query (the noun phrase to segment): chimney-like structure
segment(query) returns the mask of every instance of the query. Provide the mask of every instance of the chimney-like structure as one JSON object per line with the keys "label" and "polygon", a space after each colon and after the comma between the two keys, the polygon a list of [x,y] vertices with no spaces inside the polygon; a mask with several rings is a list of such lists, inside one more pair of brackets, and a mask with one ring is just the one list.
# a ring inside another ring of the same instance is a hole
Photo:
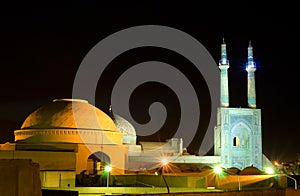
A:
{"label": "chimney-like structure", "polygon": [[248,91],[248,106],[251,108],[256,108],[256,97],[255,80],[255,75],[254,73],[256,69],[256,65],[253,59],[253,49],[251,45],[251,41],[249,41],[248,52],[248,62],[246,67],[246,71],[248,72]]}
{"label": "chimney-like structure", "polygon": [[219,68],[221,73],[220,80],[220,103],[221,107],[228,107],[229,105],[229,100],[228,83],[228,74],[229,62],[227,59],[226,45],[223,37],[223,41],[221,45],[221,59],[219,62]]}

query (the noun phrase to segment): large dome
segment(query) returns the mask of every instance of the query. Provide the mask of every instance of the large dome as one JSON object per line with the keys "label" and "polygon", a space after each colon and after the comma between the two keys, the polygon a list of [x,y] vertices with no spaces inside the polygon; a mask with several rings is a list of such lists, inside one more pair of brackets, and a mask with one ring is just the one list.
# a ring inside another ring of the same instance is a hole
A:
{"label": "large dome", "polygon": [[21,129],[49,129],[53,128],[55,129],[59,128],[68,129],[84,129],[117,131],[116,125],[110,117],[102,111],[96,107],[90,104],[86,100],[70,99],[55,99],[50,103],[39,108],[29,115],[24,122],[21,127]]}
{"label": "large dome", "polygon": [[123,134],[119,132],[113,120],[101,110],[84,100],[74,99],[55,99],[50,103],[40,107],[28,116],[25,120],[20,130],[15,130],[14,134],[16,142],[29,143],[86,143],[93,144],[122,144],[122,138]]}

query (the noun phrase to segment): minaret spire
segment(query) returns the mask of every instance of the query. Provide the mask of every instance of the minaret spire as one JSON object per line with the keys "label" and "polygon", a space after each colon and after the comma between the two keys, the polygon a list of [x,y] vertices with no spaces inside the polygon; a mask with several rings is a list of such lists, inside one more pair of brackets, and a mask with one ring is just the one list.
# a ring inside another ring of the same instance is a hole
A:
{"label": "minaret spire", "polygon": [[253,59],[253,49],[251,45],[251,41],[249,41],[248,52],[248,62],[246,68],[247,73],[248,71],[248,106],[252,108],[256,108],[256,97],[255,80],[255,75],[254,73],[256,69],[256,65]]}
{"label": "minaret spire", "polygon": [[221,45],[221,59],[219,62],[219,68],[221,72],[220,83],[220,88],[221,86],[220,93],[220,105],[223,107],[228,107],[229,105],[229,100],[228,83],[228,74],[229,62],[227,59],[226,45],[223,37],[223,41]]}
{"label": "minaret spire", "polygon": [[115,117],[112,109],[112,105],[110,105],[109,108],[109,116],[113,119],[111,120],[115,121]]}

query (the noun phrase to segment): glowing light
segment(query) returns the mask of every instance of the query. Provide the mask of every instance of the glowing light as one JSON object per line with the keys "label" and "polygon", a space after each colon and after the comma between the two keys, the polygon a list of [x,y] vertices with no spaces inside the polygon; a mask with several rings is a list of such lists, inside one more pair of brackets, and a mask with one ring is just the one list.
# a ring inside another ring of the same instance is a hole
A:
{"label": "glowing light", "polygon": [[279,164],[277,161],[274,161],[274,164],[276,167],[280,165]]}
{"label": "glowing light", "polygon": [[169,162],[168,159],[164,158],[161,160],[162,165],[164,166],[168,165]]}
{"label": "glowing light", "polygon": [[106,172],[110,172],[112,169],[112,167],[108,165],[106,167],[105,165],[105,170]]}
{"label": "glowing light", "polygon": [[254,62],[248,62],[246,66],[246,70],[249,71],[252,69],[255,69],[256,67],[256,63]]}
{"label": "glowing light", "polygon": [[220,174],[224,171],[223,170],[220,166],[216,166],[215,168],[214,166],[214,171],[216,174]]}
{"label": "glowing light", "polygon": [[268,167],[265,169],[265,173],[268,174],[274,174],[276,172],[272,169],[274,168]]}

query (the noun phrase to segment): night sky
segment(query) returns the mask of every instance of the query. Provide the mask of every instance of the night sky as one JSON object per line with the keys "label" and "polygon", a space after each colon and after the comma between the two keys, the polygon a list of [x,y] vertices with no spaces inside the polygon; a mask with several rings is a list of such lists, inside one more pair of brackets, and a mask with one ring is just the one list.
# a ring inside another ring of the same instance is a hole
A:
{"label": "night sky", "polygon": [[[0,142],[13,142],[13,131],[19,128],[25,119],[32,111],[56,98],[71,98],[73,82],[80,63],[87,53],[100,41],[107,36],[120,30],[137,25],[164,25],[184,31],[194,37],[206,47],[217,63],[220,58],[220,46],[223,36],[227,44],[227,53],[230,64],[229,75],[230,107],[247,107],[247,74],[244,68],[247,61],[247,47],[250,39],[254,50],[254,59],[257,64],[256,81],[257,108],[262,109],[262,124],[263,152],[271,160],[291,161],[296,159],[300,154],[299,144],[300,140],[298,117],[300,95],[298,91],[300,82],[299,71],[299,38],[297,6],[291,4],[267,3],[263,4],[252,1],[241,3],[232,1],[220,3],[213,2],[204,4],[199,3],[167,1],[163,3],[158,1],[149,1],[143,4],[139,3],[106,3],[95,1],[78,3],[42,4],[27,3],[19,4],[15,2],[1,6],[0,15],[1,28],[0,35],[0,55],[1,59],[0,84],[1,93],[0,100]],[[160,60],[176,66],[189,63],[172,52],[153,48],[145,48],[140,50],[132,51],[116,59],[114,67],[107,71],[106,79],[113,78],[120,74],[119,64],[129,67],[135,63],[150,60]],[[107,88],[112,84],[108,81],[106,85],[98,85],[97,90],[97,106],[104,111],[108,111],[109,97]],[[170,102],[166,97],[173,95],[168,95],[146,100],[146,105],[153,101]],[[199,132],[199,137],[190,148],[193,152],[200,145],[202,136]],[[143,108],[143,98],[136,103],[138,108]],[[161,85],[157,91],[157,95],[166,91]],[[179,111],[172,105],[168,107],[172,113]],[[173,115],[173,126],[179,116]],[[176,100],[171,98],[170,103],[176,104]],[[136,96],[145,94],[136,91]],[[143,122],[143,114],[135,116],[140,117]],[[191,75],[191,81],[196,78]],[[163,138],[168,136],[158,136]]]}

